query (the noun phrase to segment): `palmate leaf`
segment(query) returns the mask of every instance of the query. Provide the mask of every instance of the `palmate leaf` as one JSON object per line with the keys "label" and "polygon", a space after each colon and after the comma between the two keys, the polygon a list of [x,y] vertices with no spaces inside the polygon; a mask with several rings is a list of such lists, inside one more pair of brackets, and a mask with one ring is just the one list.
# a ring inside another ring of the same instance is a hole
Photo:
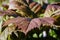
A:
{"label": "palmate leaf", "polygon": [[[41,5],[36,2],[33,2],[33,0],[30,4],[28,3],[25,5],[20,2],[20,1],[13,0],[9,2],[10,4],[9,5],[9,9],[13,9],[13,10],[17,9],[17,11],[15,11],[21,15],[21,16],[33,18],[34,15],[36,18],[35,13],[36,13],[41,9]],[[26,2],[22,1],[22,2],[26,3],[27,1]],[[28,0],[29,2],[31,1],[29,0]],[[27,6],[26,7],[26,5],[27,5]]]}
{"label": "palmate leaf", "polygon": [[[37,13],[41,9],[41,5],[39,4],[38,3],[36,4],[37,3],[32,1],[32,3],[29,4],[29,6],[26,6],[28,4],[24,5],[22,3],[19,2],[19,3],[14,1],[18,1],[18,0],[13,0],[14,2],[11,2],[11,3],[9,1],[10,4],[8,9],[11,10],[12,9],[13,10],[17,9],[17,11],[16,11],[20,15],[25,17],[30,17],[31,18],[37,17],[37,15],[34,14]],[[5,5],[3,5],[5,7]],[[34,7],[33,5],[35,5]],[[25,3],[25,2],[24,2]],[[35,3],[35,4],[34,4]],[[17,6],[16,6],[17,5]],[[8,11],[7,12],[8,12]]]}
{"label": "palmate leaf", "polygon": [[39,28],[42,26],[40,25],[45,26],[51,26],[49,27],[53,26],[55,21],[54,18],[51,18],[48,17],[44,18],[36,18],[32,20],[31,21],[26,31],[26,33],[27,33],[33,29],[36,28],[40,29]]}
{"label": "palmate leaf", "polygon": [[[50,5],[52,4],[48,5],[44,14],[44,17],[49,17],[53,16],[53,14],[57,13],[58,15],[60,8],[60,6],[58,5]],[[58,10],[58,11],[57,12],[57,10]]]}
{"label": "palmate leaf", "polygon": [[7,26],[8,24],[13,23],[16,25],[16,28],[17,26],[19,30],[25,33],[28,27],[29,23],[31,19],[30,18],[18,17],[16,18],[15,18],[8,20],[5,22],[4,22],[3,26]]}
{"label": "palmate leaf", "polygon": [[24,33],[25,33],[26,36],[28,32],[35,28],[38,28],[39,29],[41,25],[46,26],[44,25],[49,26],[50,26],[54,25],[55,19],[53,18],[47,18],[49,17],[45,18],[36,18],[31,20],[30,18],[18,17],[16,18],[15,18],[8,20],[5,22],[4,22],[3,26],[6,26],[10,24],[10,23],[14,23],[16,26],[17,27],[19,28],[17,29]]}
{"label": "palmate leaf", "polygon": [[44,17],[53,17],[55,20],[56,18],[56,20],[55,24],[58,25],[60,25],[59,21],[60,23],[60,18],[59,20],[60,16],[60,6],[58,5],[51,4],[49,5],[48,5],[44,14]]}

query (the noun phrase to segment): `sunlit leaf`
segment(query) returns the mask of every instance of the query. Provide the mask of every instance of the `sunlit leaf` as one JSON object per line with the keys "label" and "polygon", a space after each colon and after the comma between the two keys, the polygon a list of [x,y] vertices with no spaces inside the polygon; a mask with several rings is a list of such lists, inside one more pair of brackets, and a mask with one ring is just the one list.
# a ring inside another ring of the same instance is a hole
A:
{"label": "sunlit leaf", "polygon": [[33,35],[33,38],[38,38],[38,36],[35,32]]}
{"label": "sunlit leaf", "polygon": [[53,36],[51,37],[56,38],[57,36],[57,35],[54,30],[51,30],[50,28],[49,32],[50,36]]}
{"label": "sunlit leaf", "polygon": [[39,35],[40,39],[43,35],[43,33],[40,33]]}

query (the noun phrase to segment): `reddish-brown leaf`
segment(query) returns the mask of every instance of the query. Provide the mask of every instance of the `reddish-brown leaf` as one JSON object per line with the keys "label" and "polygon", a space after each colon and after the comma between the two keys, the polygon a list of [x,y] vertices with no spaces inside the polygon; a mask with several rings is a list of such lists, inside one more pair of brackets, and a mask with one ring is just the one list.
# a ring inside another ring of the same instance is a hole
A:
{"label": "reddish-brown leaf", "polygon": [[27,29],[25,34],[26,34],[30,31],[35,28],[38,28],[39,29],[41,25],[43,25],[50,26],[54,24],[55,20],[56,19],[49,17],[45,17],[47,18],[38,18],[32,19]]}
{"label": "reddish-brown leaf", "polygon": [[15,24],[18,28],[19,30],[20,28],[20,32],[21,31],[25,33],[25,32],[28,27],[29,23],[31,19],[29,18],[18,17],[16,18],[15,18],[8,20],[5,22],[4,22],[3,26],[6,26],[10,24],[11,23]]}
{"label": "reddish-brown leaf", "polygon": [[[50,26],[54,24],[55,21],[54,18],[49,18],[49,17],[46,17],[46,18],[35,18],[35,19],[32,19],[32,20],[30,18],[18,17],[17,18],[14,18],[6,21],[6,22],[4,22],[3,26],[6,26],[9,25],[10,23],[14,23],[18,28],[21,32],[25,33],[25,36],[29,31],[31,31],[32,29],[37,28],[39,29],[41,27],[41,25],[44,25],[44,24]],[[30,21],[31,20],[31,21]]]}
{"label": "reddish-brown leaf", "polygon": [[0,16],[9,15],[13,15],[17,16],[17,13],[15,11],[11,10],[7,10],[5,11],[0,11]]}
{"label": "reddish-brown leaf", "polygon": [[41,7],[41,5],[35,2],[33,2],[29,4],[30,9],[35,13],[38,13],[36,12],[40,11]]}
{"label": "reddish-brown leaf", "polygon": [[48,5],[44,14],[44,17],[51,17],[52,13],[53,15],[55,11],[60,9],[60,6],[58,5],[50,5],[52,4]]}
{"label": "reddish-brown leaf", "polygon": [[42,25],[45,25],[50,26],[54,24],[55,20],[54,18],[50,17],[47,17],[40,19],[42,23]]}
{"label": "reddish-brown leaf", "polygon": [[40,18],[34,18],[36,19],[32,19],[27,29],[25,34],[26,34],[30,31],[35,28],[39,28],[41,25],[41,23]]}

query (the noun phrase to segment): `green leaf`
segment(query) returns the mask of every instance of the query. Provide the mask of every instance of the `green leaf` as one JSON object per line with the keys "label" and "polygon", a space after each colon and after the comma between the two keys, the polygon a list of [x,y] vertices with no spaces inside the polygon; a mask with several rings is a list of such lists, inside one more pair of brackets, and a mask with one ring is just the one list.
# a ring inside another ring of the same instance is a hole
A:
{"label": "green leaf", "polygon": [[12,40],[10,36],[11,35],[8,35],[8,39],[6,40]]}
{"label": "green leaf", "polygon": [[50,4],[53,4],[55,2],[60,2],[60,0],[48,0],[49,5]]}
{"label": "green leaf", "polygon": [[44,17],[44,14],[40,14],[39,17]]}
{"label": "green leaf", "polygon": [[48,3],[51,4],[55,2],[55,0],[49,0]]}
{"label": "green leaf", "polygon": [[43,33],[40,33],[39,35],[40,39],[43,35]]}
{"label": "green leaf", "polygon": [[60,2],[60,0],[32,0],[41,4],[43,4],[43,2],[46,3],[52,4],[56,2]]}
{"label": "green leaf", "polygon": [[50,36],[53,36],[51,37],[56,38],[57,36],[57,35],[54,30],[51,30],[50,28],[49,32]]}
{"label": "green leaf", "polygon": [[38,38],[38,36],[35,32],[33,35],[33,38]]}

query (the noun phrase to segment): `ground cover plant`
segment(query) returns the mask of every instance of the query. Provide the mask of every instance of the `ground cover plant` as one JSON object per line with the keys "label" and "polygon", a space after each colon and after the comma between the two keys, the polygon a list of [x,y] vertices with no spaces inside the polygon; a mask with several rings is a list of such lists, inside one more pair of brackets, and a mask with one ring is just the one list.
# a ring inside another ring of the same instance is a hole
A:
{"label": "ground cover plant", "polygon": [[60,40],[60,0],[0,0],[0,40]]}

